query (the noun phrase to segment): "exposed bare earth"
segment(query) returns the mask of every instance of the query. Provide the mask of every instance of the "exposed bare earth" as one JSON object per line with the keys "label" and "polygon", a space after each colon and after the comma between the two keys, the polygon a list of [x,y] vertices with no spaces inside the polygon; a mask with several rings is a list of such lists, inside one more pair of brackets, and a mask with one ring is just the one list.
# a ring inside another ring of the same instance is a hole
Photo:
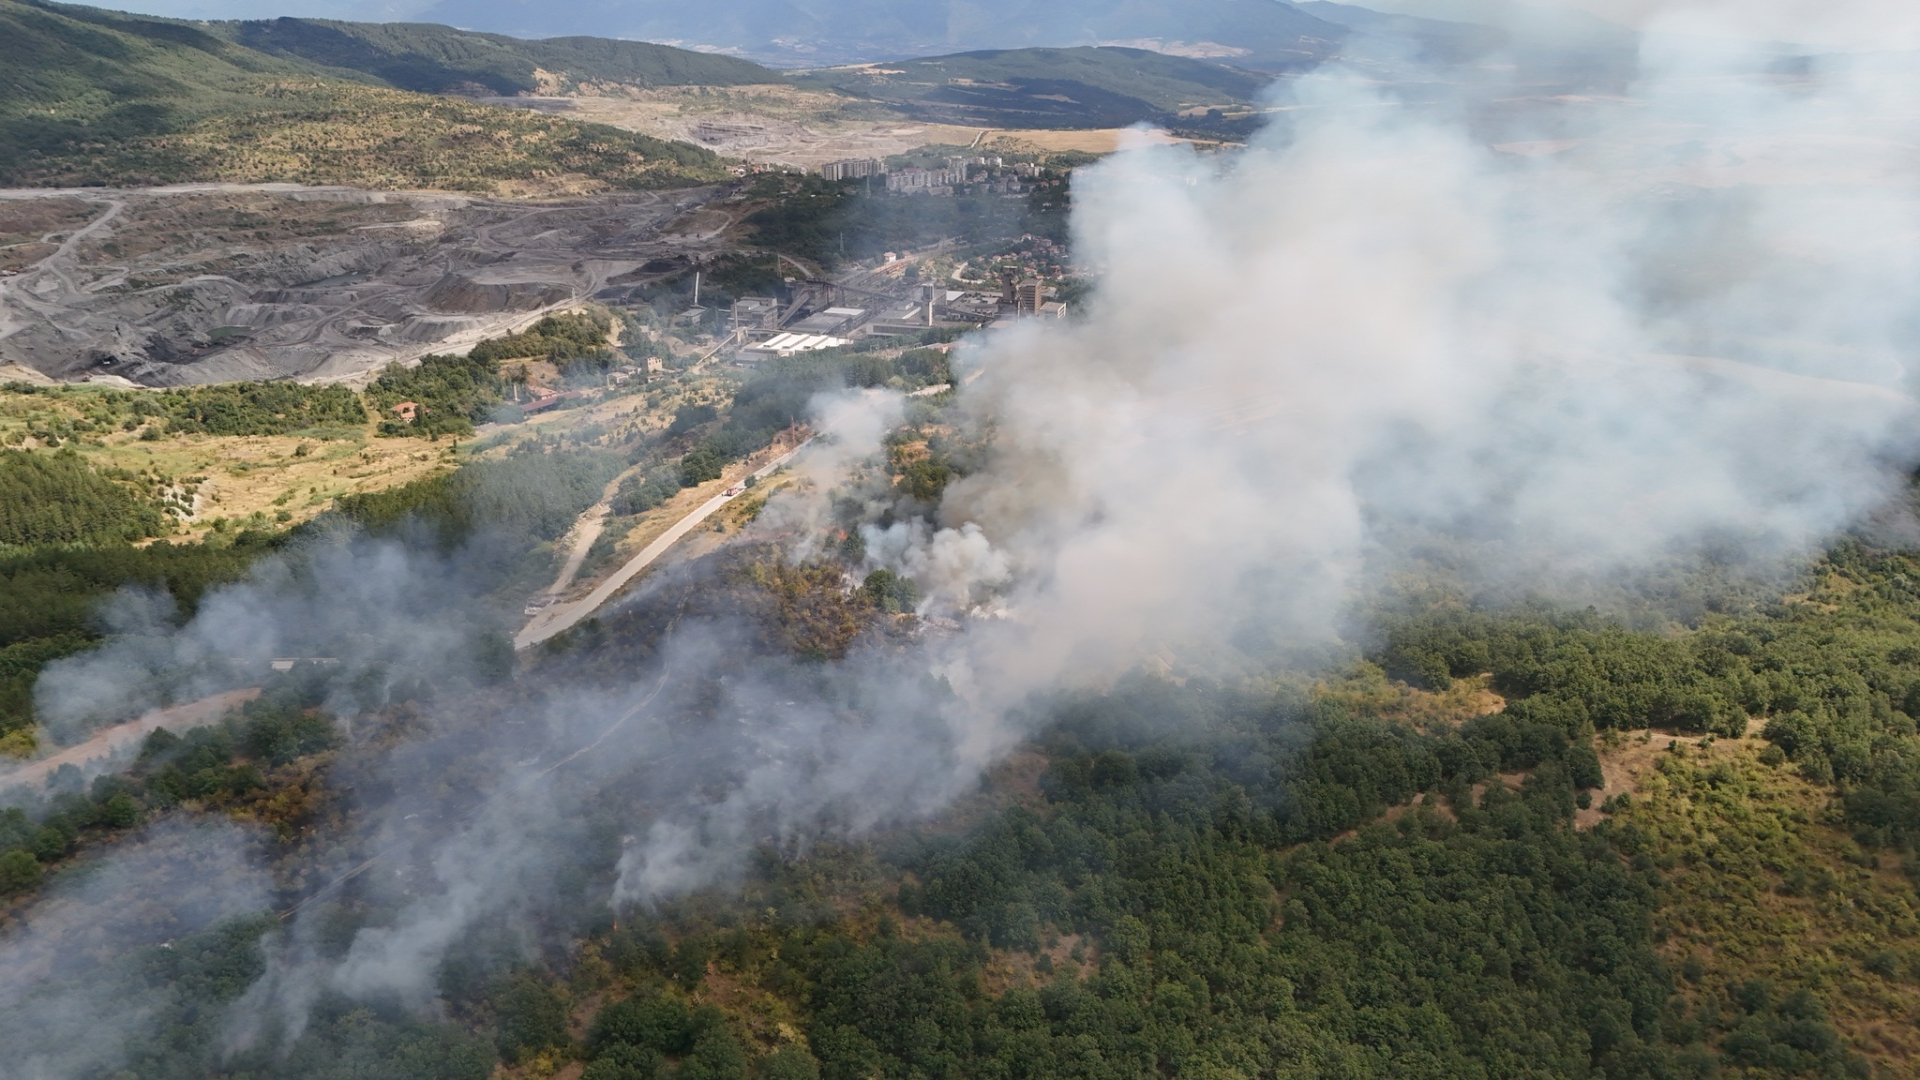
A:
{"label": "exposed bare earth", "polygon": [[759,478],[773,474],[806,448],[811,439],[789,449],[769,448],[742,466],[736,466],[720,479],[693,490],[697,493],[707,493],[706,499],[690,510],[668,510],[670,525],[610,576],[596,584],[588,594],[574,601],[557,603],[534,616],[515,638],[515,648],[527,650],[577,625],[607,604],[631,582],[688,535],[740,495],[735,485],[749,475]]}
{"label": "exposed bare earth", "polygon": [[[1631,795],[1637,792],[1645,779],[1655,771],[1662,755],[1705,747],[1735,748],[1741,746],[1741,740],[1716,739],[1710,736],[1648,730],[1643,732],[1607,732],[1596,742],[1596,749],[1602,769],[1603,786],[1595,792],[1590,806],[1575,812],[1575,828],[1586,829],[1598,824],[1605,816],[1601,808],[1605,800],[1621,795]],[[1749,739],[1757,738],[1765,722],[1758,718],[1749,718],[1747,735]]]}
{"label": "exposed bare earth", "polygon": [[990,129],[978,144],[983,151],[1005,153],[1055,153],[1076,152],[1105,155],[1125,147],[1197,142],[1171,135],[1164,131],[1133,128],[1101,128],[1077,130],[1027,129]]}
{"label": "exposed bare earth", "polygon": [[47,757],[0,774],[0,791],[20,786],[42,785],[66,764],[93,771],[130,752],[153,731],[164,729],[177,732],[211,723],[235,708],[259,696],[259,689],[245,689],[219,694],[180,706],[151,711],[134,720],[100,731],[87,740]]}
{"label": "exposed bare earth", "polygon": [[728,87],[673,87],[627,91],[606,96],[488,98],[491,103],[537,109],[668,139],[692,142],[725,155],[753,162],[811,168],[829,161],[853,157],[884,157],[931,144],[972,145],[983,129],[918,122],[835,94],[780,85]]}
{"label": "exposed bare earth", "polygon": [[0,191],[0,241],[25,235],[31,257],[17,274],[0,273],[0,367],[25,367],[62,380],[108,378],[155,386],[282,377],[311,381],[361,381],[379,368],[434,352],[457,352],[588,298],[613,283],[644,284],[646,264],[720,246],[725,217],[679,230],[672,223],[709,202],[719,189],[588,197],[535,204],[430,193],[389,193],[282,185],[194,185],[144,190]]}
{"label": "exposed bare earth", "polygon": [[827,162],[849,158],[881,158],[931,145],[975,147],[981,151],[1110,153],[1129,143],[1182,141],[1162,133],[1118,128],[1080,130],[998,129],[930,123],[894,115],[881,108],[820,91],[773,85],[732,87],[675,87],[610,93],[604,96],[488,98],[492,103],[555,112],[661,138],[691,142],[745,161],[810,169]]}

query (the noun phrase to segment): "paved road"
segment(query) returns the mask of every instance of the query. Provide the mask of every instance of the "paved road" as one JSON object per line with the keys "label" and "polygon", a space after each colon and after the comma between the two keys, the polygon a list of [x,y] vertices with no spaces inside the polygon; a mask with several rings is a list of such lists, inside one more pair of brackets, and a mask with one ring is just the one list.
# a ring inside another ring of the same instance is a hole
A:
{"label": "paved road", "polygon": [[[539,644],[575,626],[601,608],[636,577],[715,513],[739,496],[724,492],[711,498],[679,521],[637,554],[584,598],[570,603],[558,603],[535,616],[515,638],[515,649],[523,650]],[[761,480],[786,465],[812,442],[808,439],[750,475]]]}

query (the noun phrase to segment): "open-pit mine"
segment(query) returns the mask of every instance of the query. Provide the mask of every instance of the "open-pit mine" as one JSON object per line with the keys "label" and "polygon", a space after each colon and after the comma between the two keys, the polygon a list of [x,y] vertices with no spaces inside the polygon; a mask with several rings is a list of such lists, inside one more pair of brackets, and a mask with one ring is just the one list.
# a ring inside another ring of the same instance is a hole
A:
{"label": "open-pit mine", "polygon": [[614,287],[634,287],[673,273],[723,242],[710,213],[688,216],[719,195],[719,188],[615,195],[533,203],[434,193],[393,193],[287,185],[194,185],[140,189],[0,190],[0,379],[121,381],[155,387],[264,378],[336,383],[363,381],[381,368],[435,352],[457,352]]}

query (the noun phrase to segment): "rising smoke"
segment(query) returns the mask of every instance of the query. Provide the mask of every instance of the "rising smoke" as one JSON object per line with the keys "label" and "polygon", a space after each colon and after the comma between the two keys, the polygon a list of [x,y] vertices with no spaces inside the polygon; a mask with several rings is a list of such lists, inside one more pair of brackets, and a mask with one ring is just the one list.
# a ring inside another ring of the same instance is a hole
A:
{"label": "rising smoke", "polygon": [[84,873],[60,880],[0,942],[0,1045],[6,1048],[5,1074],[23,1080],[53,1080],[97,1074],[123,1060],[126,1040],[137,1039],[182,1007],[177,991],[154,977],[174,939],[208,930],[226,920],[255,916],[267,905],[270,882],[256,864],[259,837],[230,823],[183,820],[153,826]]}
{"label": "rising smoke", "polygon": [[[1203,664],[1256,630],[1255,639],[1300,644],[1332,639],[1343,612],[1412,531],[1472,535],[1469,573],[1517,588],[1551,592],[1561,584],[1635,569],[1710,540],[1766,562],[1803,556],[1899,490],[1914,452],[1909,357],[1920,295],[1920,189],[1903,135],[1920,111],[1920,75],[1852,53],[1814,55],[1782,73],[1775,53],[1714,18],[1720,8],[1668,5],[1628,98],[1539,94],[1531,86],[1436,103],[1428,79],[1416,99],[1351,69],[1311,74],[1284,87],[1275,125],[1243,152],[1141,146],[1076,176],[1075,251],[1099,289],[1078,319],[1025,324],[960,349],[956,424],[989,444],[983,464],[924,516],[884,488],[844,484],[904,415],[896,395],[842,395],[823,402],[806,492],[768,508],[768,529],[798,530],[814,543],[850,498],[865,514],[870,565],[917,580],[929,615],[955,616],[960,629],[905,648],[873,646],[824,669],[756,656],[743,628],[719,618],[683,622],[615,689],[580,688],[517,700],[485,724],[443,721],[435,736],[387,755],[357,787],[357,854],[398,868],[363,886],[395,913],[340,949],[301,913],[274,940],[272,968],[236,1010],[236,1046],[295,1032],[322,993],[432,1001],[440,962],[478,924],[519,926],[538,941],[537,911],[583,891],[626,912],[727,882],[757,849],[803,852],[819,837],[844,837],[938,813],[1031,731],[1026,705],[1039,694],[1105,685],[1150,659]],[[269,575],[214,600],[183,636],[200,653],[276,638],[288,582]],[[100,656],[51,673],[42,699],[89,716],[193,655]],[[1803,41],[1849,27],[1910,34],[1913,20],[1887,6],[1855,5]],[[580,825],[582,808],[610,791],[635,818],[617,835]],[[405,663],[431,671],[456,644],[430,637]],[[307,580],[317,596],[364,569],[346,562]],[[399,577],[442,573],[399,562]]]}
{"label": "rising smoke", "polygon": [[[1081,174],[1076,185],[1075,254],[1098,273],[1098,292],[1081,320],[1013,329],[962,351],[961,427],[992,434],[986,466],[952,486],[934,519],[876,521],[864,529],[869,560],[922,581],[930,610],[976,617],[911,658],[938,673],[954,697],[934,704],[951,762],[972,776],[1020,739],[1020,704],[1045,691],[1105,685],[1152,656],[1197,663],[1257,627],[1263,640],[1323,641],[1408,527],[1471,533],[1479,578],[1538,591],[1635,569],[1709,540],[1764,564],[1804,555],[1900,489],[1913,456],[1910,371],[1920,216],[1903,131],[1914,83],[1876,60],[1826,55],[1795,77],[1768,75],[1773,51],[1724,34],[1691,51],[1663,38],[1629,100],[1538,100],[1516,117],[1512,101],[1419,105],[1350,72],[1319,73],[1287,87],[1284,120],[1244,152],[1227,157],[1147,145]],[[826,768],[800,777],[775,756],[776,784],[741,785],[628,850],[616,898],[641,902],[711,877],[662,881],[649,868],[751,839],[736,828],[706,829],[840,777],[831,747]],[[896,403],[871,396],[822,413],[846,463],[876,452]],[[877,819],[929,813],[940,803],[916,791]],[[1489,126],[1508,136],[1495,147],[1475,134]]]}

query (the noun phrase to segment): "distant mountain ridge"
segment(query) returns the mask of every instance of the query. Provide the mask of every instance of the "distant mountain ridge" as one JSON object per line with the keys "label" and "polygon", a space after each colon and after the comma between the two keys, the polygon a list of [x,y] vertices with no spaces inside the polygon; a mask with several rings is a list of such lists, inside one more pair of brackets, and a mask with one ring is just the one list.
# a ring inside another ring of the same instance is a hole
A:
{"label": "distant mountain ridge", "polygon": [[918,118],[936,122],[1007,128],[1095,128],[1168,121],[1184,110],[1255,102],[1273,80],[1272,76],[1219,63],[1167,55],[1140,49],[1105,46],[980,51],[802,73],[794,81],[889,104]]}
{"label": "distant mountain ridge", "polygon": [[695,5],[659,0],[590,0],[563,6],[520,0],[441,0],[419,14],[425,19],[516,35],[584,34],[654,41],[735,54],[785,66],[821,66],[982,50],[1154,42],[1162,51],[1179,52],[1214,45],[1216,55],[1262,70],[1282,70],[1335,55],[1348,30],[1277,0],[1189,0],[1176,4],[1143,0],[1061,0],[1046,4],[1007,0],[714,0]]}
{"label": "distant mountain ridge", "polygon": [[530,40],[421,23],[361,23],[311,19],[283,18],[206,24],[212,33],[258,52],[373,77],[395,88],[426,93],[482,92],[497,95],[562,92],[595,82],[636,86],[687,85],[725,86],[776,81],[779,76],[758,64],[725,55],[695,52],[646,42],[577,37]]}

